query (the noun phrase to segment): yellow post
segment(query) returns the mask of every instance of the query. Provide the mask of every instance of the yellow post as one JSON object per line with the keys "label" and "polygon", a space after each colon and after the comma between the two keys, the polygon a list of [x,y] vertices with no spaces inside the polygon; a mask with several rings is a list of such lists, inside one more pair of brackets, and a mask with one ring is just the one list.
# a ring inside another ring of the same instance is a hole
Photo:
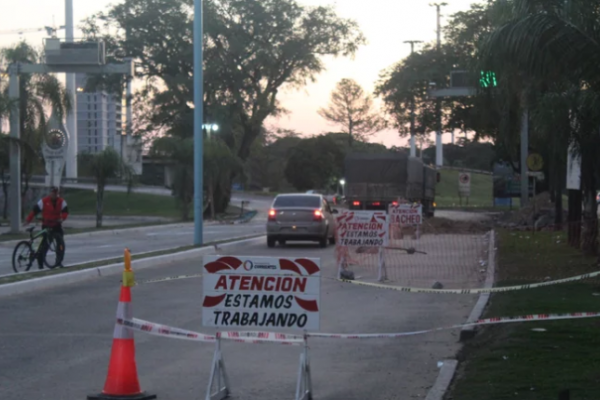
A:
{"label": "yellow post", "polygon": [[131,268],[131,254],[128,248],[125,248],[124,255],[124,267],[123,278],[122,282],[124,287],[132,287],[135,285],[133,272]]}

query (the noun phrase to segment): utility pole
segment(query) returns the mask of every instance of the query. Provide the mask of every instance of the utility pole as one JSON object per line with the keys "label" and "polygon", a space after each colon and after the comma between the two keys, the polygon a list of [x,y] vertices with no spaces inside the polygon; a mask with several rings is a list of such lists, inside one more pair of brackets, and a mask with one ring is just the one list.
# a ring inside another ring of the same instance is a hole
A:
{"label": "utility pole", "polygon": [[[443,159],[442,136],[442,125],[441,104],[442,100],[439,96],[436,100],[436,113],[437,117],[436,138],[436,166],[439,167],[443,166]],[[449,5],[443,1],[442,3],[430,3],[430,6],[436,7],[437,21],[437,50],[440,55],[441,53],[441,7]]]}
{"label": "utility pole", "polygon": [[[413,93],[411,100],[411,105],[410,128],[410,157],[416,157],[415,129],[415,99]],[[423,42],[418,40],[408,40],[403,42],[410,44],[411,48],[411,56],[414,52],[414,45]]]}

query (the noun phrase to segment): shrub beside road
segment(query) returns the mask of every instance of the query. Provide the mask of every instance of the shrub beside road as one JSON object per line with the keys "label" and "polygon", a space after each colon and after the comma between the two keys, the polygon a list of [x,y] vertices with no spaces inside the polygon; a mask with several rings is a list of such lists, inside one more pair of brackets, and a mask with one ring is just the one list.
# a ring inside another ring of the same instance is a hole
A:
{"label": "shrub beside road", "polygon": [[[452,389],[445,399],[476,400],[497,400],[511,398],[528,399],[558,399],[558,392],[570,388],[572,399],[583,400],[597,399],[600,392],[600,336],[598,332],[600,322],[596,319],[584,319],[490,326],[481,330],[474,340],[467,343],[460,355],[461,365]],[[578,250],[570,248],[563,233],[549,232],[519,232],[499,231],[498,238],[497,286],[538,282],[549,278],[554,280],[598,270],[596,258],[584,258]],[[566,284],[513,292],[494,294],[484,318],[517,315],[583,312],[600,312],[600,286],[598,281],[587,280],[580,283]]]}

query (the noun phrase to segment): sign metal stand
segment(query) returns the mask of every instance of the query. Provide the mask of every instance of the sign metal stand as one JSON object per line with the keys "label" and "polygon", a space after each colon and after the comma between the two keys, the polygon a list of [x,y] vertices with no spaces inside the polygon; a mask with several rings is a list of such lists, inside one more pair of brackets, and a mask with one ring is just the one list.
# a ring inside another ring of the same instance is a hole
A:
{"label": "sign metal stand", "polygon": [[[215,349],[207,391],[205,400],[221,400],[226,398],[231,394],[229,379],[226,371],[222,353],[221,350],[221,333],[217,331]],[[213,392],[213,388],[216,382],[216,391]]]}

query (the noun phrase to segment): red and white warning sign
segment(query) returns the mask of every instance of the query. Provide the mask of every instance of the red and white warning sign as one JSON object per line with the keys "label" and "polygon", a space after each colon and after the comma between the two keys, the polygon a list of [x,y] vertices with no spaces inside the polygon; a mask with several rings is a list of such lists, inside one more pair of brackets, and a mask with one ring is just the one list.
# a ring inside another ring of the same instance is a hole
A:
{"label": "red and white warning sign", "polygon": [[401,226],[410,226],[421,225],[423,220],[422,217],[422,204],[398,204],[396,205],[392,204],[389,208],[390,223]]}
{"label": "red and white warning sign", "polygon": [[311,330],[315,331],[319,329],[320,317],[320,280],[321,276],[320,259],[312,258],[284,258],[245,256],[204,256],[203,294],[204,293],[202,318],[203,326],[210,327]]}
{"label": "red and white warning sign", "polygon": [[389,225],[387,219],[387,214],[383,211],[345,211],[336,217],[337,223],[337,240],[339,246],[356,246],[379,247],[388,245],[389,232]]}

